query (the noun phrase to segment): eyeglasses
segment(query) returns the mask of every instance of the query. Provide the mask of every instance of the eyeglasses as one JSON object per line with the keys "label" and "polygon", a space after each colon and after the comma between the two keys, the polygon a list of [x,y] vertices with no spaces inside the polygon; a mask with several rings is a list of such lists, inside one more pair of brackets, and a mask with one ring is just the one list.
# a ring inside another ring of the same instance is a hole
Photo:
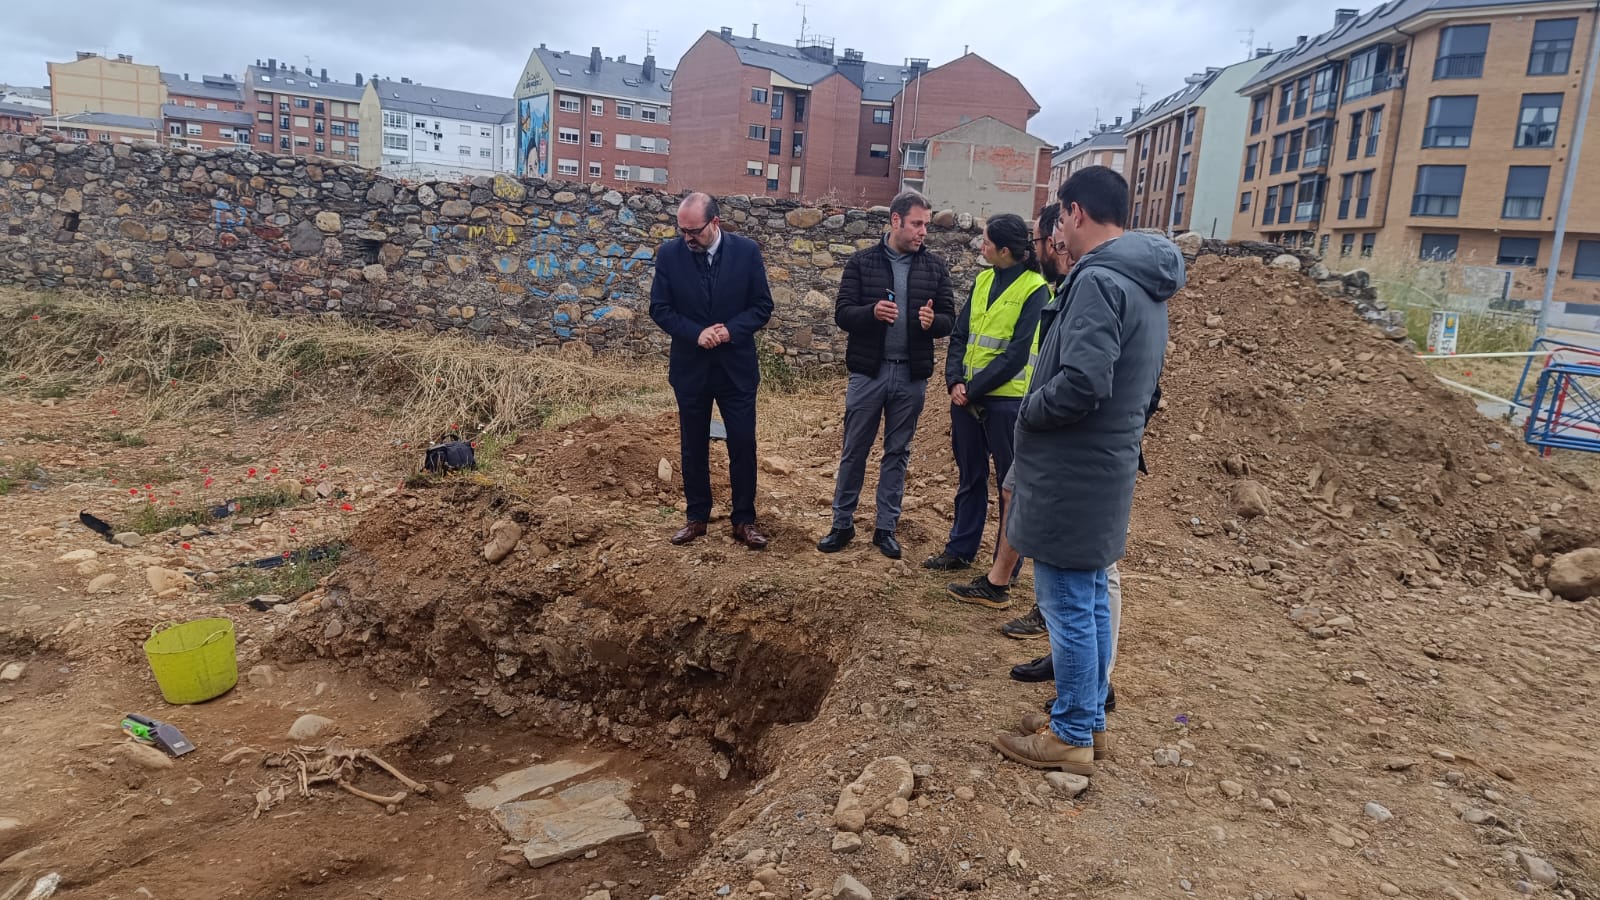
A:
{"label": "eyeglasses", "polygon": [[690,228],[679,225],[677,230],[686,235],[698,237],[715,222],[715,218],[705,224],[695,228]]}

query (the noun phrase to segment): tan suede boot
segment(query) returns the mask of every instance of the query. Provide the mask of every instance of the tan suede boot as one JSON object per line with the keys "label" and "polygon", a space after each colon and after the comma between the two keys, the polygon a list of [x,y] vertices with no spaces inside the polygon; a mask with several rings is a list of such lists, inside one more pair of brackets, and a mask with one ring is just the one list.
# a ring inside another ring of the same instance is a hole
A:
{"label": "tan suede boot", "polygon": [[997,735],[992,744],[1007,758],[1034,768],[1045,769],[1057,769],[1078,775],[1089,776],[1094,774],[1094,749],[1090,747],[1077,747],[1063,742],[1052,732],[1047,730],[1042,733],[1023,735],[1007,734]]}
{"label": "tan suede boot", "polygon": [[[1019,734],[1034,734],[1049,730],[1050,715],[1046,713],[1031,713],[1024,716]],[[1094,752],[1094,759],[1098,761],[1110,758],[1110,747],[1107,732],[1093,732]]]}

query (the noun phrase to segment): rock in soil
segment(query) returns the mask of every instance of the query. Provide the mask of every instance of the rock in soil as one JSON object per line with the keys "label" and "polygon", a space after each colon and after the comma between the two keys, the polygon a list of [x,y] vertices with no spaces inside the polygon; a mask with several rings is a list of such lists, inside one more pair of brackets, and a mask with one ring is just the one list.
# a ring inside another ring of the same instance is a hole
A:
{"label": "rock in soil", "polygon": [[1580,600],[1600,595],[1600,548],[1585,548],[1555,557],[1546,579],[1546,586],[1555,594],[1569,600]]}
{"label": "rock in soil", "polygon": [[289,739],[300,742],[311,741],[325,734],[333,734],[337,729],[336,724],[331,720],[315,714],[306,714],[299,717],[292,725],[287,734]]}

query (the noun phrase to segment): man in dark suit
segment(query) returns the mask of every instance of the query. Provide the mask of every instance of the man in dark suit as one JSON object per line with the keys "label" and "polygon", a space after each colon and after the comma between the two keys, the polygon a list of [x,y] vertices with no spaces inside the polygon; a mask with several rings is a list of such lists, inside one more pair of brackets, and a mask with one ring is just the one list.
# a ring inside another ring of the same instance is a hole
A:
{"label": "man in dark suit", "polygon": [[688,522],[670,538],[673,544],[684,545],[705,534],[712,504],[709,470],[709,432],[714,400],[726,427],[732,489],[731,523],[734,538],[753,550],[765,549],[768,541],[756,525],[756,398],[759,370],[754,334],[771,319],[773,303],[760,248],[753,240],[721,230],[716,199],[698,191],[683,198],[676,215],[680,237],[666,242],[658,251],[651,293],[650,316],[671,338],[669,377],[679,408],[681,465]]}

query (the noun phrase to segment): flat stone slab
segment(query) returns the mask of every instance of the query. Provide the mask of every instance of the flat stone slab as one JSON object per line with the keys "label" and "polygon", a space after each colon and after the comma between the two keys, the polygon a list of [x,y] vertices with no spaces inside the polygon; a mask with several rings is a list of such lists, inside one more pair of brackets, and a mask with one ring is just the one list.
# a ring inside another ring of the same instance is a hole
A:
{"label": "flat stone slab", "polygon": [[592,761],[564,760],[531,766],[501,775],[490,784],[479,787],[465,794],[464,799],[473,809],[488,810],[506,802],[516,800],[526,795],[569,780],[604,765],[604,758]]}
{"label": "flat stone slab", "polygon": [[645,826],[636,819],[627,805],[614,796],[607,796],[566,811],[543,817],[534,822],[534,837],[524,846],[523,855],[534,869],[557,862],[578,857],[595,848],[620,841],[642,838],[646,833]]}
{"label": "flat stone slab", "polygon": [[540,833],[540,820],[581,807],[586,804],[609,797],[624,801],[631,798],[632,782],[619,778],[603,778],[594,781],[579,783],[547,798],[506,802],[495,807],[491,816],[512,840],[523,842],[534,840]]}

